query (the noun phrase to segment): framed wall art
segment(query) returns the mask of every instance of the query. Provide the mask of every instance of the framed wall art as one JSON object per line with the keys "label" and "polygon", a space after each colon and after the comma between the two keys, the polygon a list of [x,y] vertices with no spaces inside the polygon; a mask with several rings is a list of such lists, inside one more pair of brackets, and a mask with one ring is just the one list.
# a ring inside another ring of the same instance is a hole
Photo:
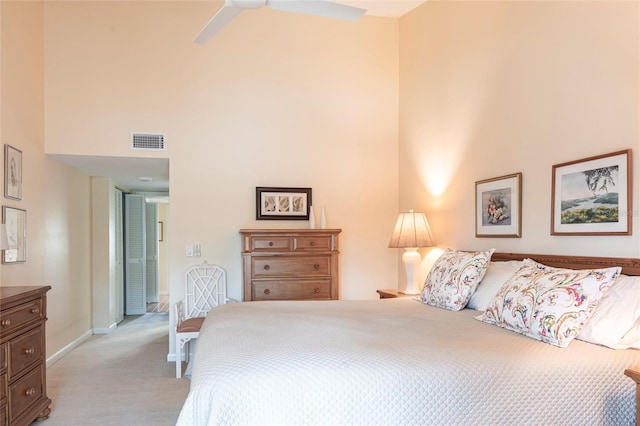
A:
{"label": "framed wall art", "polygon": [[4,192],[5,198],[20,200],[22,199],[22,152],[19,150],[5,143],[4,150]]}
{"label": "framed wall art", "polygon": [[631,235],[632,229],[631,211],[632,207],[632,151],[630,149],[559,164],[552,165],[551,235]]}
{"label": "framed wall art", "polygon": [[517,238],[521,237],[522,172],[476,182],[476,237],[508,237]]}
{"label": "framed wall art", "polygon": [[26,261],[26,210],[19,209],[7,206],[3,206],[3,210],[2,214],[3,218],[3,222],[6,226],[9,248],[4,250],[3,253],[2,263],[6,264],[24,262]]}
{"label": "framed wall art", "polygon": [[311,188],[292,188],[270,187],[256,187],[256,220],[309,220],[310,207],[312,204],[312,192]]}

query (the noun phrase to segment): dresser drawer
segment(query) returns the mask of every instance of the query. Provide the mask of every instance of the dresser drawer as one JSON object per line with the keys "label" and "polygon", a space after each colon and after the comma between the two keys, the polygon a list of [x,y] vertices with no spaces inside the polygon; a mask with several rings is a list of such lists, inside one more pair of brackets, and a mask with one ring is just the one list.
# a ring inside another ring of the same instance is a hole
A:
{"label": "dresser drawer", "polygon": [[43,398],[44,394],[43,388],[44,366],[40,365],[39,367],[33,370],[25,376],[10,386],[9,393],[9,414],[11,423],[21,414],[31,406]]}
{"label": "dresser drawer", "polygon": [[43,358],[43,327],[42,325],[8,342],[8,355],[9,359],[8,366],[8,376],[10,381],[19,375],[26,369],[40,362]]}
{"label": "dresser drawer", "polygon": [[3,310],[0,315],[0,330],[3,335],[8,335],[14,331],[19,329],[24,326],[44,318],[43,309],[43,300],[39,298],[10,309]]}
{"label": "dresser drawer", "polygon": [[326,276],[331,274],[331,258],[328,256],[307,256],[285,257],[256,257],[252,258],[253,267],[252,265],[253,278],[268,277],[295,277]]}
{"label": "dresser drawer", "polygon": [[340,278],[339,263],[339,239],[340,229],[241,229],[243,268],[243,301],[260,300],[314,300],[339,299]]}
{"label": "dresser drawer", "polygon": [[320,236],[307,235],[303,236],[298,236],[294,238],[294,243],[295,251],[329,251],[333,250],[333,239],[330,235]]}
{"label": "dresser drawer", "polygon": [[298,281],[276,280],[255,281],[252,283],[253,291],[253,300],[257,301],[264,300],[298,300],[331,299],[331,291],[330,293],[331,282],[329,278],[324,280],[312,280]]}
{"label": "dresser drawer", "polygon": [[278,236],[271,237],[267,236],[252,236],[250,245],[251,251],[257,252],[262,251],[292,251],[292,240],[290,237]]}

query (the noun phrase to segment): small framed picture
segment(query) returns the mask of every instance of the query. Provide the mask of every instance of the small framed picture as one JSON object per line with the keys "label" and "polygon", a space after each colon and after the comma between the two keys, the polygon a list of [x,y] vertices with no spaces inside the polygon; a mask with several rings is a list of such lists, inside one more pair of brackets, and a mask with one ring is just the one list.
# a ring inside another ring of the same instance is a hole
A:
{"label": "small framed picture", "polygon": [[551,235],[631,235],[632,231],[631,211],[632,207],[632,151],[630,149],[559,164],[552,165],[552,194]]}
{"label": "small framed picture", "polygon": [[19,150],[5,143],[4,158],[5,159],[4,166],[4,183],[5,181],[4,192],[5,198],[20,200],[22,199],[22,152]]}
{"label": "small framed picture", "polygon": [[7,206],[3,206],[3,222],[6,226],[9,248],[4,250],[3,253],[2,263],[6,264],[24,262],[26,261],[26,210],[19,209]]}
{"label": "small framed picture", "polygon": [[476,237],[506,237],[517,238],[521,237],[522,172],[476,182]]}
{"label": "small framed picture", "polygon": [[312,192],[311,188],[292,188],[270,187],[256,187],[256,220],[308,220],[312,198]]}

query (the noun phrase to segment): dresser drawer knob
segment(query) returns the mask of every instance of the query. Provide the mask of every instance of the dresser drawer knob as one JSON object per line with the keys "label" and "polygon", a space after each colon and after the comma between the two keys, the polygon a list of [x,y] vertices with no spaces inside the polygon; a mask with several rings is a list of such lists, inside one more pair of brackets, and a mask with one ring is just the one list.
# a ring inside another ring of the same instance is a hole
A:
{"label": "dresser drawer knob", "polygon": [[11,323],[10,319],[4,319],[0,321],[0,325],[3,326],[10,326],[11,324]]}
{"label": "dresser drawer knob", "polygon": [[270,270],[270,265],[264,265],[264,270]]}
{"label": "dresser drawer knob", "polygon": [[274,246],[274,242],[270,241],[268,245],[271,247]]}
{"label": "dresser drawer knob", "polygon": [[318,264],[314,264],[313,267],[315,270],[319,270],[320,269],[320,265]]}
{"label": "dresser drawer knob", "polygon": [[33,396],[36,392],[34,388],[29,388],[29,389],[25,391],[25,395],[28,396]]}
{"label": "dresser drawer knob", "polygon": [[39,308],[37,307],[35,307],[31,309],[31,313],[35,314],[39,314],[40,312]]}
{"label": "dresser drawer knob", "polygon": [[264,292],[265,295],[269,295],[271,293],[270,289],[265,289]]}
{"label": "dresser drawer knob", "polygon": [[314,287],[314,293],[320,293],[320,288],[316,287],[315,289]]}
{"label": "dresser drawer knob", "polygon": [[35,353],[35,349],[32,347],[25,349],[25,351],[24,351],[26,355],[33,355]]}
{"label": "dresser drawer knob", "polygon": [[310,246],[313,246],[311,247],[315,246],[315,241],[311,241],[310,244]]}

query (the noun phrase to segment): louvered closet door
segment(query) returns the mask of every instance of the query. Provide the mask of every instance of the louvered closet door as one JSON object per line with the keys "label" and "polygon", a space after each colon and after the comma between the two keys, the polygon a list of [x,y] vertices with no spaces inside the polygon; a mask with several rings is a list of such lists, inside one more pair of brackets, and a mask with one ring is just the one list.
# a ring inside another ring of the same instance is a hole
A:
{"label": "louvered closet door", "polygon": [[157,204],[153,203],[147,203],[146,206],[146,303],[156,303],[159,301],[158,294],[158,214]]}
{"label": "louvered closet door", "polygon": [[141,195],[129,194],[125,194],[125,256],[126,260],[125,267],[125,311],[126,315],[140,315],[146,313],[146,262],[145,219],[146,214],[145,201],[145,197]]}
{"label": "louvered closet door", "polygon": [[116,271],[115,282],[116,280],[115,289],[116,297],[115,301],[116,309],[116,323],[119,323],[124,320],[124,267],[123,216],[123,194],[121,190],[114,188],[114,216],[115,238],[115,265]]}

